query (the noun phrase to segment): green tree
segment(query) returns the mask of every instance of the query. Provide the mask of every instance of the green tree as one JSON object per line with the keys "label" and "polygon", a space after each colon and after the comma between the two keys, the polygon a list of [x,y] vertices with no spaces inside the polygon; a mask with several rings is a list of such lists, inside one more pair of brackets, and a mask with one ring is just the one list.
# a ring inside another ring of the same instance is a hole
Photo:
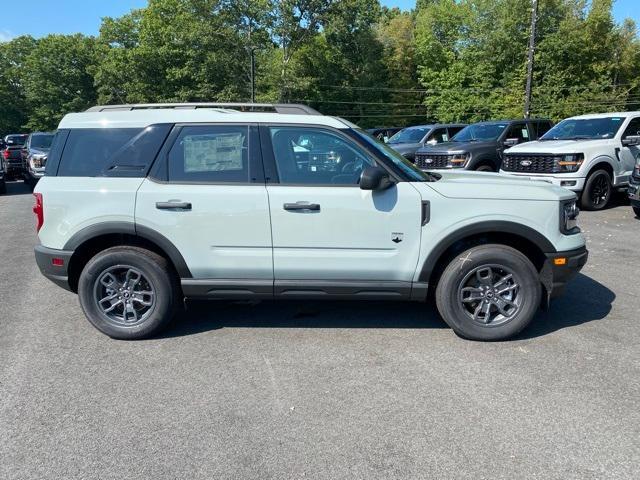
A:
{"label": "green tree", "polygon": [[27,57],[36,45],[36,40],[29,36],[22,36],[5,43],[0,43],[0,79],[0,134],[19,132],[27,122],[30,114],[25,95],[23,82],[24,76],[24,64]]}
{"label": "green tree", "polygon": [[97,62],[95,38],[77,34],[68,36],[62,35],[50,35],[40,39],[26,58],[22,71],[22,83],[30,114],[26,127],[32,130],[51,130],[56,128],[64,113],[83,110],[95,104],[97,99],[91,68]]}

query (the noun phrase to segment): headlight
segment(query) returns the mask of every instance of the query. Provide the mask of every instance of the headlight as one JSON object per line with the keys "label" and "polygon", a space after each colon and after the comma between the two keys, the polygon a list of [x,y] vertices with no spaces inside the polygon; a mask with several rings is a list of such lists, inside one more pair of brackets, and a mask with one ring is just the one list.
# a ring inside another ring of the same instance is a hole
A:
{"label": "headlight", "polygon": [[44,155],[33,155],[29,161],[31,168],[39,168],[43,167],[46,160],[46,156]]}
{"label": "headlight", "polygon": [[580,232],[580,230],[577,225],[577,218],[579,214],[579,210],[576,198],[571,200],[560,202],[560,229],[563,234],[574,234]]}
{"label": "headlight", "polygon": [[452,168],[461,168],[465,167],[468,162],[470,158],[470,153],[455,153],[450,156],[448,164]]}
{"label": "headlight", "polygon": [[584,160],[584,154],[579,153],[577,154],[573,154],[561,155],[554,158],[554,173],[560,173],[575,172],[579,169],[582,164]]}

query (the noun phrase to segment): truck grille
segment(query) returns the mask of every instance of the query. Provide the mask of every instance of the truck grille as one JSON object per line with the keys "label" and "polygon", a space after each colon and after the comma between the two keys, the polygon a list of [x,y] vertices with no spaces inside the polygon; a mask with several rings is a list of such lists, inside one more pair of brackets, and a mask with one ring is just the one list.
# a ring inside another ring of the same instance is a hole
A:
{"label": "truck grille", "polygon": [[415,158],[415,165],[419,168],[429,169],[446,168],[449,166],[449,160],[453,158],[453,155],[445,154],[434,154],[417,152]]}
{"label": "truck grille", "polygon": [[532,173],[553,173],[555,170],[555,161],[556,157],[552,155],[535,154],[506,154],[503,160],[502,166],[502,170],[508,171]]}

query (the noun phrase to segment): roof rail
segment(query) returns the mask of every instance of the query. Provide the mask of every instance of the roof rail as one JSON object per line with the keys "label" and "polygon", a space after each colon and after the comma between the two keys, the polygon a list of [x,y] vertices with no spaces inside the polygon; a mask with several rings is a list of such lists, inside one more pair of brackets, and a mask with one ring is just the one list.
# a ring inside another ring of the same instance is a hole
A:
{"label": "roof rail", "polygon": [[210,108],[228,109],[246,112],[274,112],[284,114],[315,115],[320,115],[322,114],[310,107],[302,104],[280,104],[258,103],[219,103],[198,102],[194,103],[165,103],[131,104],[95,106],[85,110],[87,112],[126,111],[149,109],[187,109]]}

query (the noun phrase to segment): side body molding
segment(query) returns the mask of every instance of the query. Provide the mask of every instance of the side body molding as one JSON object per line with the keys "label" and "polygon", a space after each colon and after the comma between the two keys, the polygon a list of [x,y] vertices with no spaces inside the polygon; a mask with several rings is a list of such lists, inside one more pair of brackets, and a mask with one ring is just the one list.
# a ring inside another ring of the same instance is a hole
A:
{"label": "side body molding", "polygon": [[504,233],[516,235],[535,244],[543,253],[555,253],[556,250],[552,243],[543,235],[539,232],[527,226],[512,222],[504,221],[486,221],[466,226],[450,234],[439,242],[429,254],[422,267],[419,278],[419,282],[427,282],[429,279],[439,259],[446,250],[458,241],[471,236],[485,234]]}
{"label": "side body molding", "polygon": [[153,229],[140,225],[136,225],[132,222],[103,222],[105,223],[95,224],[85,228],[75,233],[67,242],[64,247],[64,250],[71,251],[75,250],[85,242],[102,235],[124,234],[138,237],[154,243],[165,252],[172,262],[181,278],[192,278],[192,275],[183,257],[173,243],[164,236]]}

